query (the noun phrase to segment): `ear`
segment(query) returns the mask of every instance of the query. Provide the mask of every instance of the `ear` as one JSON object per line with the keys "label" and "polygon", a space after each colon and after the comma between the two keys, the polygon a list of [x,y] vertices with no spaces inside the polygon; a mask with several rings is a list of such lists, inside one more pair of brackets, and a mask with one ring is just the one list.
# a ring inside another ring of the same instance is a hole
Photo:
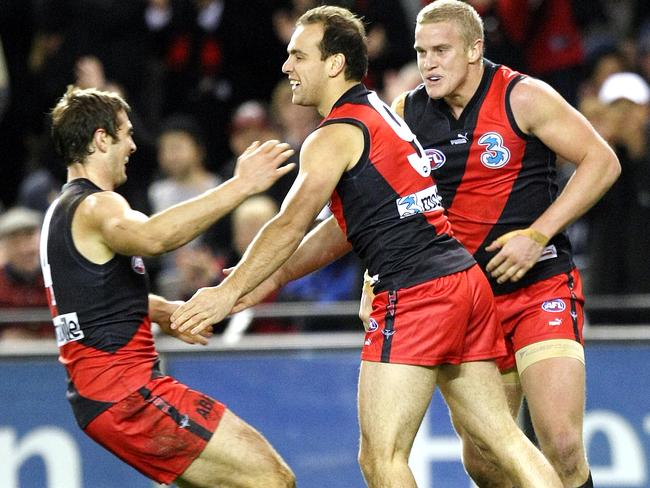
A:
{"label": "ear", "polygon": [[477,39],[468,49],[468,61],[472,64],[479,62],[483,56],[483,39]]}
{"label": "ear", "polygon": [[94,147],[101,152],[106,152],[111,142],[110,137],[104,128],[99,128],[94,131],[90,149],[94,152]]}
{"label": "ear", "polygon": [[345,57],[342,53],[338,53],[331,56],[328,61],[329,64],[328,69],[328,73],[331,78],[335,77],[339,75],[345,69],[346,61]]}

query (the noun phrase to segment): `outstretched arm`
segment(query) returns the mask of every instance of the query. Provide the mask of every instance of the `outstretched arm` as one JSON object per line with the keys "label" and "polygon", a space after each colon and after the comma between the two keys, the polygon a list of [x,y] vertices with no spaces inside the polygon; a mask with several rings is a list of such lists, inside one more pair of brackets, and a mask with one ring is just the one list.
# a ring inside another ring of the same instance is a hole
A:
{"label": "outstretched arm", "polygon": [[299,174],[278,215],[264,226],[233,271],[218,287],[201,289],[172,315],[172,327],[197,333],[209,325],[219,322],[228,315],[237,301],[276,271],[294,253],[314,219],[329,198],[344,171],[356,163],[363,151],[363,136],[360,129],[349,124],[334,124],[320,128],[305,141],[301,153]]}
{"label": "outstretched arm", "polygon": [[530,228],[512,232],[500,237],[487,247],[488,251],[499,251],[489,262],[486,269],[500,283],[519,280],[538,260],[548,240],[586,213],[614,183],[620,174],[620,164],[614,152],[585,118],[548,85],[536,79],[526,78],[515,86],[511,94],[511,104],[517,124],[524,132],[535,136],[560,157],[576,165],[576,171],[556,200],[533,223]]}
{"label": "outstretched arm", "polygon": [[332,216],[322,222],[305,236],[297,249],[283,265],[263,282],[250,292],[240,298],[231,312],[235,313],[259,303],[272,292],[280,288],[290,281],[295,280],[321,268],[341,257],[350,251],[351,247],[335,218]]}
{"label": "outstretched arm", "polygon": [[106,261],[114,254],[153,256],[175,249],[195,238],[216,221],[228,213],[249,196],[266,190],[280,177],[292,169],[294,164],[279,167],[293,152],[287,144],[276,141],[268,141],[263,144],[256,143],[247,149],[238,160],[234,176],[229,180],[197,197],[178,204],[149,217],[132,209],[123,197],[114,192],[97,192],[84,200],[75,214],[73,225],[73,233],[82,253],[96,262]]}

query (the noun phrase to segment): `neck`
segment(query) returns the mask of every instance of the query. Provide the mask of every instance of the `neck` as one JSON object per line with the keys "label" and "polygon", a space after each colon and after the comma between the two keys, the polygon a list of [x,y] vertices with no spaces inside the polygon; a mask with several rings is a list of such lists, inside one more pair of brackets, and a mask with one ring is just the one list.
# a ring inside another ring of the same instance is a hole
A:
{"label": "neck", "polygon": [[93,168],[93,166],[87,163],[73,163],[67,167],[67,181],[69,182],[75,179],[84,178],[91,181],[100,188],[104,190],[110,191],[114,190],[114,186],[110,180],[110,179],[102,175]]}
{"label": "neck", "polygon": [[347,81],[342,81],[339,83],[333,84],[331,89],[322,99],[317,108],[318,111],[321,116],[326,117],[331,111],[334,105],[341,97],[347,91],[354,86],[358,85],[361,81],[354,81],[351,80]]}
{"label": "neck", "polygon": [[481,61],[469,65],[467,76],[464,81],[460,84],[456,90],[444,98],[445,102],[447,103],[455,117],[459,117],[463,110],[468,104],[478,89],[481,82],[484,71],[484,65]]}

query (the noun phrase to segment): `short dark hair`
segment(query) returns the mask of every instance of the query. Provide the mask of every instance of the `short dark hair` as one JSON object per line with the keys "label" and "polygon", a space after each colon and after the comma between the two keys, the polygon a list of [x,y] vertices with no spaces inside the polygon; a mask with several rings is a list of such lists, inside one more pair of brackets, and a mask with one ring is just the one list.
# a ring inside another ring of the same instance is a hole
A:
{"label": "short dark hair", "polygon": [[340,53],[344,55],[346,60],[345,79],[350,80],[361,81],[368,71],[368,57],[365,28],[361,19],[345,8],[334,6],[321,6],[310,9],[298,19],[296,25],[322,24],[324,28],[323,38],[320,43],[321,59],[323,60],[332,55]]}
{"label": "short dark hair", "polygon": [[112,138],[117,139],[118,122],[117,118],[120,111],[130,112],[130,107],[118,93],[101,91],[93,88],[83,89],[70,85],[51,112],[52,125],[51,130],[54,145],[58,154],[63,157],[65,164],[69,165],[76,162],[83,162],[88,155],[92,154],[90,144],[97,129],[104,129]]}
{"label": "short dark hair", "polygon": [[191,115],[183,113],[176,113],[169,116],[163,120],[159,133],[159,137],[166,133],[173,132],[180,132],[188,135],[194,142],[198,146],[205,149],[206,137],[203,128],[195,117]]}

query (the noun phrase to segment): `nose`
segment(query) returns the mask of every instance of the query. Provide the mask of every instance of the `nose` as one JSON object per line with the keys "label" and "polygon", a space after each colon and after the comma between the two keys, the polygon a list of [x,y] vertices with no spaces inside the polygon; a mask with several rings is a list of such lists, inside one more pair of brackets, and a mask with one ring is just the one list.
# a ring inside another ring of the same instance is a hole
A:
{"label": "nose", "polygon": [[291,69],[290,57],[288,57],[285,61],[282,66],[282,71],[283,73],[287,74],[291,71],[292,67]]}
{"label": "nose", "polygon": [[137,151],[137,146],[133,140],[131,142],[131,148],[130,153],[132,154]]}
{"label": "nose", "polygon": [[423,63],[422,64],[424,69],[427,70],[434,68],[437,64],[437,59],[434,53],[428,52],[424,57]]}

